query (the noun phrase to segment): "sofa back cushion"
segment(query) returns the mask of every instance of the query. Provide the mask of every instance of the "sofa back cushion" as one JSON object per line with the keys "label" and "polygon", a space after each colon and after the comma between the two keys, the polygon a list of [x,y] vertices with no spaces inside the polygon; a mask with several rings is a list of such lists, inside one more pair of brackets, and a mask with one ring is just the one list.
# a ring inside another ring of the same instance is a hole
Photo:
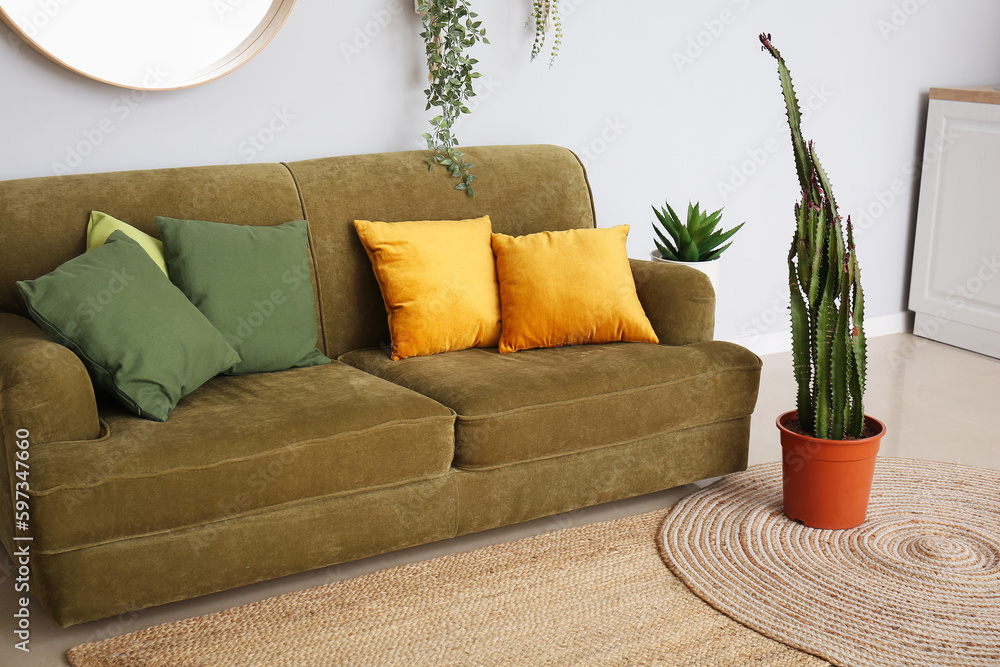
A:
{"label": "sofa back cushion", "polygon": [[478,178],[474,199],[452,188],[457,181],[443,166],[427,171],[426,150],[323,158],[290,163],[211,166],[43,177],[0,182],[0,311],[28,315],[15,282],[37,278],[86,250],[86,228],[92,210],[102,211],[159,239],[154,216],[253,225],[272,225],[305,218],[308,222],[312,272],[320,333],[318,348],[331,358],[350,350],[388,344],[389,336],[383,300],[368,257],[353,226],[356,219],[388,221],[473,219],[489,214],[494,232],[515,235],[595,226],[593,203],[583,167],[571,150],[547,145],[477,147],[463,149]]}
{"label": "sofa back cushion", "polygon": [[493,232],[515,235],[595,226],[592,198],[583,167],[577,157],[568,149],[545,145],[462,148],[478,179],[474,199],[452,188],[459,179],[451,178],[446,166],[428,171],[425,151],[333,157],[288,163],[299,189],[305,214],[309,222],[326,355],[333,357],[351,350],[388,344],[389,334],[383,300],[370,262],[354,226],[354,220],[404,221],[419,220],[461,220],[490,215]]}
{"label": "sofa back cushion", "polygon": [[0,182],[0,311],[28,314],[16,288],[16,281],[38,278],[86,250],[86,231],[91,211],[102,211],[159,238],[153,217],[160,216],[254,225],[272,225],[304,218],[293,179],[286,168],[279,164],[254,164],[150,170],[31,178]]}

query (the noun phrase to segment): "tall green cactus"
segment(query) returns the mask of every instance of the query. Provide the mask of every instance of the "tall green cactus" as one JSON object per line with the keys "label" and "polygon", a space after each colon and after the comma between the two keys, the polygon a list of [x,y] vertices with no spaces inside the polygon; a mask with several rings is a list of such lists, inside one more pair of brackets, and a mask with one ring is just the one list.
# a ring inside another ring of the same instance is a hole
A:
{"label": "tall green cactus", "polygon": [[861,437],[864,426],[863,396],[866,372],[866,343],[862,325],[864,309],[859,267],[854,246],[854,235],[850,217],[846,220],[846,238],[830,183],[815,153],[813,143],[804,141],[800,128],[801,114],[789,71],[778,50],[773,47],[770,34],[760,34],[760,40],[764,49],[778,61],[778,71],[785,102],[802,198],[794,207],[797,225],[788,256],[794,373],[798,388],[796,404],[800,426],[804,432],[823,439],[842,440],[848,437]]}

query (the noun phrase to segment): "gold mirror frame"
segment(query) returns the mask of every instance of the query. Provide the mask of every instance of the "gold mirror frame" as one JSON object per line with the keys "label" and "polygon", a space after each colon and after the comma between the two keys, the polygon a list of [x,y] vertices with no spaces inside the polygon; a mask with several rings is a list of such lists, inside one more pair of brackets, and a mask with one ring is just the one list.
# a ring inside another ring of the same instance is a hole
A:
{"label": "gold mirror frame", "polygon": [[[25,31],[4,7],[4,1],[0,0],[0,19],[17,36],[36,51],[50,60],[67,69],[90,79],[118,87],[149,91],[182,89],[206,83],[228,74],[248,62],[266,46],[283,25],[295,3],[295,0],[273,0],[265,15],[251,32],[229,53],[212,63],[195,71],[183,73],[162,84],[156,81],[157,76],[147,76],[136,81],[122,80],[112,80],[94,72],[86,71],[54,55]],[[60,6],[59,0],[52,0],[51,5]]]}

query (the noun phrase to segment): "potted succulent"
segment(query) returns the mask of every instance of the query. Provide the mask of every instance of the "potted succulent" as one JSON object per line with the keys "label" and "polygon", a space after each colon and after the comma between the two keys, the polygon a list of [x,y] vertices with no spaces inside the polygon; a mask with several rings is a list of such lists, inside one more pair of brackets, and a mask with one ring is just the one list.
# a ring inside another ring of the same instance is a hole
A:
{"label": "potted succulent", "polygon": [[763,48],[777,60],[802,198],[795,206],[796,228],[788,255],[794,372],[797,385],[796,410],[781,415],[777,420],[783,452],[783,494],[785,515],[813,528],[841,529],[859,526],[865,519],[879,445],[886,425],[863,413],[866,368],[866,342],[863,328],[864,300],[850,216],[843,225],[828,177],[817,159],[813,143],[804,141],[800,127],[800,111],[788,68],[767,33],[759,35]]}
{"label": "potted succulent", "polygon": [[699,203],[689,204],[686,223],[682,223],[670,205],[665,202],[665,207],[658,209],[653,205],[653,210],[659,223],[653,222],[655,250],[650,253],[652,260],[687,264],[708,275],[716,292],[718,291],[719,263],[722,254],[732,243],[726,243],[745,223],[724,232],[716,228],[721,219],[722,209],[710,213],[701,210]]}

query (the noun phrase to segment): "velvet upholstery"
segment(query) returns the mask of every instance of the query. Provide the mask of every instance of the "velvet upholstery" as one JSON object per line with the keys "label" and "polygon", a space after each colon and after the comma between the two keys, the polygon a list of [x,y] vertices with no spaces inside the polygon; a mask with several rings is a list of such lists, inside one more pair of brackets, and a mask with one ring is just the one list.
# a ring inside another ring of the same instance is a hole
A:
{"label": "velvet upholstery", "polygon": [[[0,448],[4,469],[0,491],[0,527],[3,543],[9,554],[13,552],[13,493],[15,478],[16,431],[25,428],[29,430],[29,441],[32,445],[63,440],[92,440],[100,435],[100,427],[93,385],[81,360],[69,349],[52,341],[30,319],[11,313],[0,313]],[[33,455],[40,447],[28,448]]]}
{"label": "velvet upholstery", "polygon": [[[31,430],[32,522],[31,592],[58,623],[65,626],[606,501],[616,500],[745,468],[759,359],[734,345],[712,342],[715,299],[708,278],[689,268],[634,260],[629,263],[640,300],[661,345],[623,343],[500,354],[494,349],[476,349],[397,361],[406,378],[386,379],[388,332],[379,286],[353,224],[354,220],[461,220],[490,215],[494,231],[510,235],[595,227],[594,208],[583,167],[572,152],[551,145],[465,148],[479,178],[475,199],[457,193],[445,168],[427,172],[424,151],[326,158],[281,164],[214,166],[0,181],[0,444],[6,469],[0,485],[0,536],[9,554],[14,550],[11,503],[16,429]],[[155,237],[154,215],[260,226],[307,218],[320,351],[357,363],[371,373],[341,362],[274,373],[214,378],[180,401],[166,424],[131,416],[93,385],[78,357],[49,340],[25,315],[14,281],[37,278],[85,250],[86,224],[92,210],[101,210]]]}
{"label": "velvet upholstery", "polygon": [[747,465],[750,417],[744,417],[653,436],[608,447],[556,457],[523,462],[483,471],[455,470],[458,521],[456,534],[461,535],[664,489],[745,469]]}
{"label": "velvet upholstery", "polygon": [[31,591],[59,624],[66,626],[344,562],[451,537],[455,532],[454,479],[449,476],[341,496],[311,499],[211,523],[62,551],[34,551],[32,560],[33,580]]}
{"label": "velvet upholstery", "polygon": [[297,190],[287,169],[279,164],[251,164],[179,168],[31,178],[0,182],[0,209],[3,213],[0,258],[0,311],[27,314],[16,288],[15,281],[38,278],[86,250],[86,232],[91,212],[98,209],[158,239],[154,218],[158,215],[182,219],[208,220],[238,224],[273,225],[304,217]]}
{"label": "velvet upholstery", "polygon": [[453,453],[453,413],[435,401],[337,362],[326,365],[274,373],[217,377],[179,404],[168,422],[157,424],[137,420],[113,405],[102,410],[104,428],[100,439],[49,443],[32,453],[32,502],[35,548],[44,551],[61,550],[194,526],[294,502],[443,476],[449,471]]}
{"label": "velvet upholstery", "polygon": [[629,259],[638,297],[661,344],[682,345],[712,340],[715,320],[715,294],[710,280],[704,273],[687,266],[663,262]]}
{"label": "velvet upholstery", "polygon": [[748,350],[730,343],[716,341],[681,347],[636,343],[567,346],[548,350],[527,350],[504,355],[495,350],[477,349],[394,362],[379,348],[342,354],[340,360],[438,401],[457,412],[455,467],[467,470],[486,469],[644,440],[665,433],[749,416],[756,401],[761,360]]}
{"label": "velvet upholstery", "polygon": [[462,148],[467,160],[476,165],[477,187],[474,199],[452,189],[455,181],[443,166],[428,172],[425,151],[334,157],[287,163],[300,191],[305,217],[309,220],[327,355],[333,358],[345,352],[390,343],[383,301],[371,265],[352,224],[355,219],[385,221],[461,220],[490,215],[493,232],[518,235],[540,231],[595,227],[595,218],[590,190],[583,168],[576,156],[561,147],[543,146],[499,146]]}

